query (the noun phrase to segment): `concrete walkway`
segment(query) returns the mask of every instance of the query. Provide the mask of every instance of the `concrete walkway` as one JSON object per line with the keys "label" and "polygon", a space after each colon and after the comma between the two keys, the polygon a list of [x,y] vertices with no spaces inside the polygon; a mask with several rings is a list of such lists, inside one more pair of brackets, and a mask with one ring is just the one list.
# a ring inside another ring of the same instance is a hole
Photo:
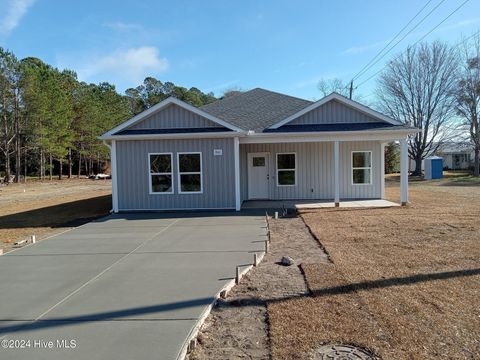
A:
{"label": "concrete walkway", "polygon": [[[177,359],[185,341],[217,294],[235,275],[235,266],[252,264],[254,252],[261,252],[266,235],[264,216],[244,213],[231,213],[178,214],[141,214],[117,215],[93,222],[36,244],[0,256],[0,336],[2,343],[0,358],[19,359]],[[4,349],[5,340],[9,340],[14,349]]]}

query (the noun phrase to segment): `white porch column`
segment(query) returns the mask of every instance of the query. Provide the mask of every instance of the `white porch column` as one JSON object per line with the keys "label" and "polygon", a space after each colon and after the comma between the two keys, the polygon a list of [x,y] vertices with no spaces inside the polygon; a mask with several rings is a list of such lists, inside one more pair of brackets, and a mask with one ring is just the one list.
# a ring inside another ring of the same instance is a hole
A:
{"label": "white porch column", "polygon": [[335,193],[334,196],[335,207],[339,207],[340,199],[339,192],[340,194],[340,166],[339,161],[340,163],[339,145],[339,141],[335,141],[334,144],[334,189]]}
{"label": "white porch column", "polygon": [[381,178],[381,199],[384,199],[385,197],[385,151],[386,143],[381,143],[381,162],[380,166]]}
{"label": "white porch column", "polygon": [[408,144],[407,139],[403,139],[399,141],[401,145],[400,160],[400,165],[401,177],[400,181],[401,201],[401,205],[404,206],[408,203],[408,170],[409,166],[408,149]]}
{"label": "white porch column", "polygon": [[118,205],[118,194],[117,173],[117,167],[116,146],[116,141],[112,139],[111,146],[111,166],[112,188],[112,209],[114,213],[118,213],[119,210]]}
{"label": "white porch column", "polygon": [[235,179],[235,207],[236,211],[240,211],[241,207],[240,182],[240,151],[239,139],[238,137],[234,137],[234,157]]}

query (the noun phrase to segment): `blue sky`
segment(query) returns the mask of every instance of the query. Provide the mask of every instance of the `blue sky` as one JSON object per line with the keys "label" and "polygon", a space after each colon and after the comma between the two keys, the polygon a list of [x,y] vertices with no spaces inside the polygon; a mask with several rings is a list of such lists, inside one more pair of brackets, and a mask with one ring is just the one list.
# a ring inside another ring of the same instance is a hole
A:
{"label": "blue sky", "polygon": [[[428,0],[415,0],[271,1],[154,1],[88,0],[76,1],[54,0],[0,0],[0,46],[12,50],[18,57],[35,56],[52,65],[77,71],[80,80],[91,82],[108,81],[116,85],[119,92],[139,84],[147,75],[188,87],[195,86],[204,91],[212,91],[219,95],[223,90],[233,87],[245,89],[261,87],[309,99],[321,98],[317,85],[319,79],[338,77],[348,82],[411,18]],[[429,36],[425,40],[439,39],[457,44],[462,35],[468,36],[480,28],[480,0],[471,0]],[[465,0],[445,0],[426,20],[390,53],[360,79],[359,83],[384,65],[389,58],[420,38]],[[358,92],[370,98],[376,82],[372,80],[359,87]],[[432,0],[418,20],[442,0]]]}

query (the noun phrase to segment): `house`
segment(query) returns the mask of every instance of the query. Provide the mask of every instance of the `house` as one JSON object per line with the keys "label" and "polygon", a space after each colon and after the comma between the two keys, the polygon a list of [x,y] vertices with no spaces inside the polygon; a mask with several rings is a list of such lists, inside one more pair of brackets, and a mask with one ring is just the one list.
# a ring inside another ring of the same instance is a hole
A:
{"label": "house", "polygon": [[104,134],[100,137],[111,148],[113,211],[185,210],[190,209],[240,209],[243,201],[262,199],[278,200],[311,199],[331,199],[337,206],[342,199],[384,199],[384,145],[398,139],[401,144],[401,201],[404,205],[408,200],[408,158],[406,137],[417,130],[336,93],[314,102],[258,88],[234,96],[225,98],[199,108],[194,107],[173,97],[168,98]]}
{"label": "house", "polygon": [[467,170],[473,166],[474,153],[473,146],[467,143],[446,143],[440,147],[436,154],[437,155],[443,158],[443,165],[445,169],[452,170]]}

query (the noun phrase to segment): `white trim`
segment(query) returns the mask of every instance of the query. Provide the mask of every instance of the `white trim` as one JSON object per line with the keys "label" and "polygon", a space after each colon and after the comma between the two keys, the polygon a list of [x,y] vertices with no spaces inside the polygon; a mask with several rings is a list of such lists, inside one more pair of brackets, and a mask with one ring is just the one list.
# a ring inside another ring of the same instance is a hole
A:
{"label": "white trim", "polygon": [[[372,185],[373,171],[373,162],[372,151],[370,150],[354,150],[352,151],[351,152],[351,168],[350,166],[351,174],[351,185],[354,186],[359,186]],[[353,164],[353,157],[354,153],[369,153],[370,159],[370,165],[368,168],[367,166],[363,167],[354,167]],[[368,183],[354,183],[353,174],[354,170],[368,170],[366,169],[370,170],[369,175],[370,173],[370,178]]]}
{"label": "white trim", "polygon": [[[297,153],[295,152],[283,152],[279,153],[276,153],[276,160],[275,164],[276,176],[276,186],[279,187],[296,187],[298,183],[297,178]],[[295,157],[295,165],[294,169],[279,169],[278,166],[278,155],[291,155],[292,153]],[[283,185],[279,184],[279,177],[278,175],[279,171],[294,171],[295,179],[295,183],[293,184],[287,185]]]}
{"label": "white trim", "polygon": [[148,109],[108,131],[101,136],[101,139],[106,139],[110,137],[114,134],[133,125],[137,123],[156,112],[161,110],[171,104],[174,104],[209,120],[227,128],[234,131],[242,132],[243,130],[218,118],[207,113],[200,109],[180,100],[173,97],[169,97]]}
{"label": "white trim", "polygon": [[[202,152],[188,151],[186,152],[177,152],[177,168],[178,190],[178,194],[202,194],[203,192],[203,166],[202,159],[203,155]],[[200,171],[198,172],[180,172],[180,155],[192,155],[194,154],[199,154],[200,156]],[[181,175],[200,175],[200,191],[182,191],[181,188]]]}
{"label": "white trim", "polygon": [[235,207],[236,211],[240,211],[241,207],[241,202],[240,181],[240,153],[239,138],[235,136],[234,141],[234,169],[235,175],[234,173],[235,179]]}
{"label": "white trim", "polygon": [[385,197],[385,153],[386,143],[382,142],[380,145],[381,151],[381,157],[380,161],[381,161],[380,165],[381,189],[381,199],[384,199]]}
{"label": "white trim", "polygon": [[334,202],[335,204],[339,204],[340,200],[340,150],[339,141],[335,141],[334,144]]}
{"label": "white trim", "polygon": [[111,146],[111,152],[112,184],[112,209],[114,213],[118,213],[119,209],[118,200],[118,185],[117,166],[116,145],[116,141],[112,139]]}
{"label": "white trim", "polygon": [[400,180],[401,200],[401,204],[405,206],[408,202],[408,171],[409,165],[408,148],[408,144],[407,139],[403,138],[405,139],[400,140],[401,149],[400,152],[400,169],[401,173]]}
{"label": "white trim", "polygon": [[337,140],[342,141],[392,141],[399,140],[409,135],[419,132],[419,130],[404,130],[378,131],[371,131],[367,132],[363,131],[341,132],[332,132],[314,133],[310,132],[294,133],[261,133],[240,137],[240,143],[250,144],[251,143],[285,143],[308,142],[329,142]]}
{"label": "white trim", "polygon": [[[174,182],[173,161],[173,153],[171,152],[163,152],[159,153],[148,153],[148,166],[149,188],[149,194],[152,195],[161,195],[174,194]],[[170,172],[158,173],[151,173],[151,167],[150,156],[152,155],[170,155],[171,170]],[[152,187],[152,175],[170,175],[171,177],[171,191],[167,192],[153,192]]]}
{"label": "white trim", "polygon": [[354,101],[347,98],[337,93],[332,93],[325,97],[283,120],[268,127],[272,129],[276,129],[319,107],[332,100],[335,100],[354,109],[371,116],[388,123],[396,125],[402,125],[402,123],[370,108],[366,106]]}

